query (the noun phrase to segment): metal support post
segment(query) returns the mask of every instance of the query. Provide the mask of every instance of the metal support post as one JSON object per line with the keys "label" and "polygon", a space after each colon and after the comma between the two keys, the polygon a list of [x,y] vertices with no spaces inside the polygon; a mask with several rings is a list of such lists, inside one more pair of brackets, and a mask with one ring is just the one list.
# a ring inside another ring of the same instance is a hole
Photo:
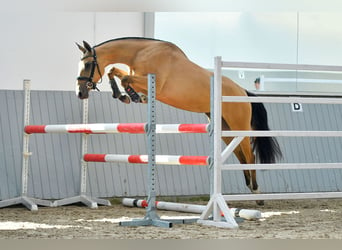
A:
{"label": "metal support post", "polygon": [[196,221],[191,219],[189,220],[177,219],[179,220],[168,220],[168,221],[160,219],[156,211],[156,191],[155,187],[156,177],[156,163],[155,159],[156,153],[156,91],[155,87],[156,83],[156,78],[155,74],[148,74],[148,115],[147,132],[148,140],[147,144],[148,148],[148,196],[147,201],[148,205],[146,209],[146,216],[142,219],[134,219],[131,221],[120,222],[120,226],[146,226],[150,225],[167,228],[171,228],[174,223],[181,223],[179,224],[190,223]]}
{"label": "metal support post", "polygon": [[126,222],[120,222],[120,226],[144,226],[151,225],[163,227],[172,227],[172,223],[167,221],[160,220],[160,217],[157,215],[155,203],[156,199],[155,181],[156,179],[155,146],[156,132],[155,133],[156,125],[156,120],[155,115],[156,111],[155,104],[155,83],[156,79],[154,74],[148,74],[148,94],[149,98],[148,103],[148,113],[147,132],[148,142],[147,140],[148,154],[148,197],[147,199],[148,205],[146,209],[146,214],[144,219],[138,219]]}

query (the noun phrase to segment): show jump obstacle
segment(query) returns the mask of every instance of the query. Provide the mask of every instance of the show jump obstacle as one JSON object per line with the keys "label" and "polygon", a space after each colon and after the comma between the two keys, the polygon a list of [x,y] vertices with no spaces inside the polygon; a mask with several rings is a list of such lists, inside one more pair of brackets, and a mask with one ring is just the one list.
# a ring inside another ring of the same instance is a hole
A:
{"label": "show jump obstacle", "polygon": [[[243,139],[244,137],[269,136],[304,137],[342,137],[342,131],[222,131],[221,122],[215,122],[213,130],[214,132],[214,152],[213,156],[214,168],[213,186],[214,191],[207,206],[198,222],[207,225],[224,226],[220,220],[219,208],[225,204],[225,201],[244,200],[266,200],[283,199],[342,198],[342,192],[293,193],[261,194],[237,195],[222,195],[221,186],[221,178],[223,170],[252,169],[295,169],[342,168],[342,163],[305,163],[283,164],[223,164]],[[295,64],[277,64],[255,63],[231,62],[226,62],[222,61],[221,57],[215,57],[215,63],[213,91],[211,98],[215,100],[215,104],[213,108],[215,121],[221,117],[221,102],[247,102],[282,103],[303,103],[342,104],[342,98],[309,98],[287,97],[252,97],[222,96],[222,68],[257,69],[271,69],[290,70],[313,71],[319,71],[342,72],[342,66],[336,66],[303,65]],[[220,141],[221,136],[235,137],[230,143],[222,152]],[[213,213],[213,221],[207,220],[211,213]]]}
{"label": "show jump obstacle", "polygon": [[[130,222],[122,222],[121,225],[153,225],[165,227],[172,227],[172,222],[160,220],[156,212],[155,203],[156,199],[155,182],[155,168],[156,164],[180,165],[210,165],[210,156],[185,156],[163,155],[155,155],[155,141],[156,133],[208,133],[210,128],[209,124],[155,124],[155,76],[151,74],[148,77],[149,96],[148,109],[148,123],[98,124],[88,124],[88,100],[83,100],[83,124],[49,125],[29,125],[30,91],[30,83],[27,79],[24,84],[25,94],[25,114],[23,148],[22,187],[22,196],[8,201],[2,201],[1,206],[5,206],[22,203],[31,210],[38,210],[38,205],[49,206],[58,206],[81,202],[92,208],[96,208],[97,204],[110,205],[109,201],[87,196],[86,187],[87,167],[87,163],[91,161],[96,162],[115,162],[138,163],[148,164],[148,196],[146,214],[144,220],[134,220]],[[81,169],[80,192],[78,196],[63,199],[52,202],[27,197],[28,173],[29,157],[31,154],[29,151],[29,135],[37,133],[82,133],[82,154]],[[139,134],[143,133],[147,134],[148,140],[148,155],[133,155],[91,154],[87,153],[88,139],[88,134],[113,134],[116,133],[134,133]],[[231,220],[235,223],[233,226],[238,226],[231,215],[227,213]],[[178,221],[173,222],[183,222],[185,220]]]}
{"label": "show jump obstacle", "polygon": [[[10,199],[0,201],[0,207],[4,207],[18,204],[22,204],[32,211],[39,210],[37,205],[46,206],[52,206],[52,202],[45,200],[35,198],[31,197],[28,197],[28,173],[29,167],[28,165],[31,154],[28,150],[29,146],[29,135],[24,132],[23,141],[23,158],[22,162],[21,185],[21,192],[20,196]],[[24,127],[29,125],[30,109],[30,80],[24,80],[23,84],[24,92]]]}
{"label": "show jump obstacle", "polygon": [[[232,195],[223,195],[221,182],[222,176],[222,171],[229,170],[256,169],[299,169],[342,168],[342,163],[305,163],[283,164],[224,164],[225,160],[230,156],[245,136],[279,136],[296,137],[300,136],[313,137],[342,137],[342,131],[222,131],[221,122],[214,122],[221,120],[221,102],[232,102],[303,103],[342,104],[342,98],[309,98],[287,97],[248,97],[222,96],[222,67],[229,68],[250,69],[269,69],[313,71],[337,71],[342,72],[342,66],[329,66],[285,64],[244,63],[240,62],[223,62],[220,57],[215,57],[215,65],[214,76],[211,80],[211,124],[201,124],[155,125],[155,96],[154,89],[155,75],[149,75],[148,79],[149,89],[148,122],[136,124],[88,124],[88,100],[83,101],[83,124],[65,125],[51,125],[33,126],[29,125],[29,109],[30,97],[28,80],[24,80],[25,96],[25,118],[24,122],[25,130],[23,141],[22,185],[20,196],[9,200],[0,201],[0,207],[22,203],[31,210],[37,210],[37,205],[48,206],[56,206],[78,202],[82,202],[95,209],[98,204],[111,205],[108,201],[86,196],[86,187],[87,161],[105,162],[114,161],[133,163],[148,163],[148,175],[149,181],[146,214],[144,220],[136,220],[129,222],[122,222],[121,225],[154,225],[166,227],[170,227],[173,223],[160,220],[156,212],[156,193],[154,183],[155,168],[156,164],[188,164],[209,165],[212,183],[210,200],[201,215],[198,223],[220,227],[237,228],[238,226],[227,205],[226,201],[243,200],[297,199],[312,198],[342,198],[342,192],[332,192],[269,194]],[[81,182],[80,195],[53,202],[27,197],[28,165],[28,160],[31,154],[28,150],[29,136],[33,133],[82,133],[82,153],[83,157],[81,169]],[[104,133],[146,133],[148,137],[148,155],[118,155],[88,154],[87,149],[87,138],[89,134],[102,134]],[[161,156],[155,155],[155,133],[208,133],[210,137],[212,152],[211,156]],[[235,137],[222,152],[221,145],[221,136]]]}

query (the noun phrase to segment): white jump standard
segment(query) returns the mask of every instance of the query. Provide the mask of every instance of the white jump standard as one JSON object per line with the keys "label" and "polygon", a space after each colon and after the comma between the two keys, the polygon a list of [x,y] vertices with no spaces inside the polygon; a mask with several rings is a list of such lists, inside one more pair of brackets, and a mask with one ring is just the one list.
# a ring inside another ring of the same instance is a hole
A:
{"label": "white jump standard", "polygon": [[[214,125],[214,154],[213,159],[214,177],[213,175],[214,190],[210,200],[200,218],[199,223],[220,227],[225,225],[222,224],[219,213],[219,209],[225,207],[226,201],[239,200],[261,200],[284,199],[291,199],[338,198],[342,198],[342,192],[293,193],[262,194],[230,195],[222,195],[221,179],[223,170],[246,169],[311,169],[342,168],[342,162],[330,163],[303,163],[269,164],[238,164],[223,164],[236,148],[244,137],[249,136],[295,136],[318,137],[342,137],[342,131],[294,131],[290,130],[284,131],[222,131],[221,123],[217,121]],[[336,66],[303,65],[295,64],[284,64],[225,62],[221,60],[221,57],[215,57],[215,64],[214,77],[215,81],[214,88],[214,96],[210,97],[215,100],[214,110],[211,106],[211,113],[214,113],[215,122],[221,117],[222,109],[221,111],[222,102],[251,102],[288,103],[298,102],[307,103],[342,104],[341,98],[308,98],[286,97],[258,97],[222,96],[222,67],[237,68],[254,68],[291,70],[328,71],[337,71],[342,72],[342,66]],[[226,136],[234,138],[228,146],[222,151],[220,140],[221,136]],[[213,221],[208,220],[211,214],[215,215]]]}
{"label": "white jump standard", "polygon": [[[39,199],[31,197],[28,197],[28,188],[29,158],[31,156],[31,152],[29,152],[29,135],[24,132],[23,139],[23,151],[21,181],[21,193],[19,197],[9,199],[0,201],[0,208],[3,207],[19,204],[22,204],[32,211],[38,211],[38,205],[45,206],[53,206],[52,202],[47,200]],[[29,124],[30,112],[30,80],[23,80],[24,96],[24,127]]]}

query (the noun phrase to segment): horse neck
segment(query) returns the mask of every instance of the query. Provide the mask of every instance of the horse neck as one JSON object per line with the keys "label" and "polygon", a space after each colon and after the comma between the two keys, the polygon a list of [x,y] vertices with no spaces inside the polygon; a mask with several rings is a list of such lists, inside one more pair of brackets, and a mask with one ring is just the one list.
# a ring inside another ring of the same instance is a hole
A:
{"label": "horse neck", "polygon": [[147,44],[142,42],[135,42],[129,41],[127,40],[123,41],[117,40],[119,41],[115,41],[109,42],[95,48],[96,52],[98,56],[99,63],[103,65],[105,67],[110,64],[119,63],[125,64],[129,66],[133,64],[134,59],[134,55],[140,50],[147,46]]}

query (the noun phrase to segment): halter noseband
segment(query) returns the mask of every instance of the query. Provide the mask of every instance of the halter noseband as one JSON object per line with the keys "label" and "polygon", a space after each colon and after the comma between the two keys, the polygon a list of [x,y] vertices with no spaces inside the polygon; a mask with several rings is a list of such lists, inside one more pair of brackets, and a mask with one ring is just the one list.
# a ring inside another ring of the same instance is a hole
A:
{"label": "halter noseband", "polygon": [[97,70],[101,78],[100,84],[102,81],[102,77],[97,60],[96,52],[94,48],[92,48],[91,53],[92,51],[92,55],[84,57],[81,59],[83,60],[89,57],[93,57],[92,65],[90,75],[89,77],[83,76],[79,76],[78,75],[77,80],[86,81],[87,88],[92,89],[96,89],[97,91],[101,91],[96,87],[97,83],[93,82],[93,77],[95,72],[95,68],[97,68]]}

